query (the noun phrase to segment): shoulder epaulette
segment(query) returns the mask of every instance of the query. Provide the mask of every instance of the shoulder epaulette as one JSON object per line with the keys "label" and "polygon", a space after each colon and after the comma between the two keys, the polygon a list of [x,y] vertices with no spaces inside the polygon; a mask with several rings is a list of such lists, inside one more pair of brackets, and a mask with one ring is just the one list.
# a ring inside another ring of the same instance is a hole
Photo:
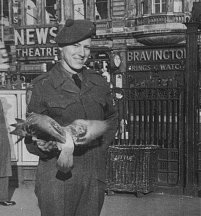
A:
{"label": "shoulder epaulette", "polygon": [[29,85],[28,85],[27,89],[32,89],[36,84],[37,83],[40,81],[41,81],[47,78],[48,77],[48,73],[44,73],[40,75],[33,79]]}
{"label": "shoulder epaulette", "polygon": [[85,74],[86,72],[89,80],[97,85],[106,86],[108,86],[108,84],[104,77],[99,73],[93,70],[89,69],[85,71]]}
{"label": "shoulder epaulette", "polygon": [[33,78],[32,82],[34,85],[35,83],[48,77],[49,75],[49,73],[44,73],[38,76],[34,79]]}

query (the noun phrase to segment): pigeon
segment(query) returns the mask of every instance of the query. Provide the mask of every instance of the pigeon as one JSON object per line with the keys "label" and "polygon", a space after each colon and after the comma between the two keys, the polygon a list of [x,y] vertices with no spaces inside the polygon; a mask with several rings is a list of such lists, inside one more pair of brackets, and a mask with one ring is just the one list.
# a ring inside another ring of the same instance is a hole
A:
{"label": "pigeon", "polygon": [[16,118],[16,123],[10,125],[16,128],[9,133],[20,137],[19,138],[16,143],[17,143],[27,136],[32,136],[33,140],[56,141],[57,148],[61,151],[57,160],[57,169],[65,173],[69,172],[73,167],[73,159],[74,145],[82,145],[89,144],[91,141],[96,139],[103,135],[107,130],[109,125],[106,120],[92,120],[78,119],[74,121],[66,126],[62,127],[60,124],[50,117],[44,114],[30,113],[26,119],[27,120]]}

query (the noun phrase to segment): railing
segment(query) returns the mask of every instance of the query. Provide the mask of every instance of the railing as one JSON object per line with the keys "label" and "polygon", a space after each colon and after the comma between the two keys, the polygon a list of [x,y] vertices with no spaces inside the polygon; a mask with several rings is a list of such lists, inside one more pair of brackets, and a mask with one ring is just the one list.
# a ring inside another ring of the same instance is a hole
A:
{"label": "railing", "polygon": [[130,24],[132,27],[136,26],[145,25],[158,24],[175,23],[184,23],[186,18],[185,14],[162,14],[160,15],[151,15],[138,17],[133,19],[134,20],[130,19],[127,22],[128,28]]}
{"label": "railing", "polygon": [[116,134],[116,143],[114,144],[121,145],[150,146],[151,145],[155,146],[159,146],[163,148],[177,148],[179,144],[179,137],[181,112],[180,108],[181,88],[131,88],[127,89],[125,88],[123,89],[113,89],[113,93],[115,98],[115,102],[119,113],[119,124],[118,131]]}

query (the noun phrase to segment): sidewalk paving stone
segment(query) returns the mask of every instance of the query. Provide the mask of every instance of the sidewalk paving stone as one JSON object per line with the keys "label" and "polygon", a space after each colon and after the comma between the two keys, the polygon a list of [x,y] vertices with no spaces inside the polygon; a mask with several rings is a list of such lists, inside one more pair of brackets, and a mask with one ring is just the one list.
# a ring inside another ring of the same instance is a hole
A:
{"label": "sidewalk paving stone", "polygon": [[[100,216],[201,216],[201,198],[195,197],[176,195],[169,195],[161,193],[151,193],[147,195],[143,196],[139,198],[133,194],[129,193],[116,193],[111,196],[106,196],[105,202]],[[12,196],[12,200],[16,201],[17,204],[14,206],[5,207],[0,205],[0,216],[40,216],[40,212],[37,204],[37,200],[34,193],[34,188],[33,184],[24,184],[14,190],[14,192]]]}

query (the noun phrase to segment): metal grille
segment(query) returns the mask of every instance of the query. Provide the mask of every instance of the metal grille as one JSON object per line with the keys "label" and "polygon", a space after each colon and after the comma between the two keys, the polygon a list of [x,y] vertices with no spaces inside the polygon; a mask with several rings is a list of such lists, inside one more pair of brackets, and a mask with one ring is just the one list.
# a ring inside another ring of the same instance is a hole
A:
{"label": "metal grille", "polygon": [[136,191],[147,192],[153,189],[155,184],[164,185],[176,185],[179,181],[179,145],[182,129],[181,125],[183,113],[181,108],[182,106],[182,95],[183,89],[179,88],[170,88],[166,87],[156,88],[115,88],[112,90],[114,95],[115,101],[119,114],[119,125],[115,141],[110,147],[109,150],[107,176],[108,186],[113,189],[119,190]]}
{"label": "metal grille", "polygon": [[154,146],[158,146],[162,148],[178,148],[179,143],[179,139],[180,123],[179,119],[181,115],[180,106],[181,92],[182,92],[180,88],[131,88],[127,89],[125,88],[123,89],[113,89],[113,93],[116,99],[115,103],[116,103],[118,109],[119,115],[119,126],[118,131],[116,135],[116,141],[115,145],[125,145],[148,146],[152,145]]}

